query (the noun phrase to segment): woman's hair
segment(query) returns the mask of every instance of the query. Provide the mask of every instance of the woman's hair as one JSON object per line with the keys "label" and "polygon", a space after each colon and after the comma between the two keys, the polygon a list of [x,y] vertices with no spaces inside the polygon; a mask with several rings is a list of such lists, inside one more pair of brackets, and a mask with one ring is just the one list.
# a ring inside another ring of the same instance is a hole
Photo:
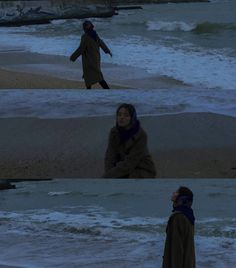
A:
{"label": "woman's hair", "polygon": [[94,26],[90,20],[85,20],[83,23],[83,27],[84,31],[86,31],[88,26],[91,26],[89,28],[93,29],[94,27]]}
{"label": "woman's hair", "polygon": [[187,204],[192,205],[193,199],[193,193],[189,188],[182,186],[181,185],[177,191],[178,193],[178,200],[180,200],[184,203],[182,204]]}
{"label": "woman's hair", "polygon": [[119,106],[116,111],[116,116],[117,116],[121,108],[125,108],[128,112],[131,118],[131,124],[134,124],[137,120],[137,116],[135,107],[132,104],[124,103],[120,105]]}

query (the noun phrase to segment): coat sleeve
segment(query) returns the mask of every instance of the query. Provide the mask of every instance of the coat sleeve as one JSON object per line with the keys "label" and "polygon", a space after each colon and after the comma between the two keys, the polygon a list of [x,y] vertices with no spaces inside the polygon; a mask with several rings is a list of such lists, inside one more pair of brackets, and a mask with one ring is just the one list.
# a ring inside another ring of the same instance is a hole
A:
{"label": "coat sleeve", "polygon": [[80,55],[84,53],[86,46],[86,42],[84,36],[82,36],[79,47],[74,51],[70,57],[70,60],[74,62]]}
{"label": "coat sleeve", "polygon": [[[105,168],[105,174],[111,169],[114,167],[118,159],[117,153],[115,148],[114,147],[113,137],[112,132],[110,132],[109,137],[108,146],[105,155],[105,164],[104,162]],[[104,176],[105,178],[105,175]]]}
{"label": "coat sleeve", "polygon": [[174,216],[169,229],[169,234],[171,242],[170,245],[170,255],[171,267],[184,267],[184,244],[186,233],[187,227],[188,229],[187,223],[184,217],[181,213],[179,213]]}
{"label": "coat sleeve", "polygon": [[98,41],[99,45],[106,54],[110,53],[110,50],[104,42],[103,40],[98,37]]}
{"label": "coat sleeve", "polygon": [[143,156],[144,152],[144,148],[146,147],[147,141],[147,137],[145,133],[137,139],[132,146],[129,153],[125,156],[124,160],[117,162],[117,164],[113,167],[107,170],[104,176],[106,178],[122,178],[129,175],[137,166],[141,160]]}

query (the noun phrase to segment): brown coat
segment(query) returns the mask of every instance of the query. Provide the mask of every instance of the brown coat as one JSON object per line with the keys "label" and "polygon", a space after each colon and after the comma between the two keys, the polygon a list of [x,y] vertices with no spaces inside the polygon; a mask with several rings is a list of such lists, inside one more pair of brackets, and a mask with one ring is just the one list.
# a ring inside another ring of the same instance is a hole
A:
{"label": "brown coat", "polygon": [[156,173],[154,164],[148,151],[147,144],[147,136],[144,130],[140,127],[139,131],[130,139],[124,143],[121,142],[117,129],[114,126],[110,131],[108,147],[106,151],[105,158],[105,173],[103,177],[108,178],[154,178]]}
{"label": "brown coat", "polygon": [[195,268],[195,259],[194,236],[194,227],[183,213],[179,212],[174,212],[170,217],[168,223],[166,231],[166,239],[164,252],[162,268]]}
{"label": "brown coat", "polygon": [[86,86],[91,86],[91,85],[101,81],[104,80],[103,75],[101,71],[101,63],[100,50],[99,48],[101,47],[105,53],[110,53],[109,49],[103,41],[97,36],[97,40],[96,41],[91,37],[87,34],[82,34],[80,45],[71,56],[70,58],[73,62],[74,61],[81,55],[82,55],[83,77],[85,81]]}

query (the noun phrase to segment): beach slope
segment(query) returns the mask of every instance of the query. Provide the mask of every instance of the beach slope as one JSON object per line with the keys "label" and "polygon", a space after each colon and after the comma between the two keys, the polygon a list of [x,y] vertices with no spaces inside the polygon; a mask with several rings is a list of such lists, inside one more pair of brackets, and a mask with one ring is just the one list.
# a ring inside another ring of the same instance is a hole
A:
{"label": "beach slope", "polygon": [[[102,117],[96,117],[65,119],[8,118],[0,118],[0,178],[10,179],[49,178],[100,178],[103,173],[103,162],[109,131],[114,123],[113,117]],[[149,148],[157,168],[157,178],[236,178],[236,118],[232,117],[209,113],[185,113],[174,115],[152,116],[141,117],[141,122],[149,137]]]}

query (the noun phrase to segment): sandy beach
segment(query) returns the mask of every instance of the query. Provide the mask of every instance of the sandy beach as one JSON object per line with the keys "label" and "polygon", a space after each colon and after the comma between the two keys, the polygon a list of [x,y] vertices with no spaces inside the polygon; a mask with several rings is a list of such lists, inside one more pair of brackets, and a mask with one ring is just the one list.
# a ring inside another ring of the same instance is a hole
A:
{"label": "sandy beach", "polygon": [[[28,52],[20,48],[8,48],[0,46],[0,74],[1,80],[0,85],[0,89],[82,89],[86,89],[82,77],[83,76],[81,58],[80,58],[74,63],[70,62],[68,57],[41,54]],[[120,66],[110,63],[102,63],[102,72],[111,89],[132,88],[142,88],[146,89],[155,88],[163,88],[166,86],[176,88],[176,86],[186,87],[188,86],[168,77],[152,75],[140,68],[136,68],[128,66]],[[95,84],[92,88],[101,88],[99,84]]]}
{"label": "sandy beach", "polygon": [[[69,61],[68,57],[48,55],[36,53],[31,53],[20,48],[12,48],[0,47],[0,74],[1,78],[0,89],[86,89],[82,76],[82,70],[81,59],[74,63]],[[109,85],[114,89],[123,87],[121,86],[112,84]],[[93,88],[101,88],[99,84],[95,84]]]}
{"label": "sandy beach", "polygon": [[0,70],[1,82],[1,89],[16,89],[14,88],[23,89],[46,89],[44,88],[51,89],[82,89],[84,88],[84,84],[83,82],[75,81],[69,81],[69,80],[52,77],[45,75],[36,74],[24,73],[14,71],[10,71],[2,69]]}
{"label": "sandy beach", "polygon": [[[98,117],[55,119],[15,118],[0,118],[0,178],[16,179],[43,178],[100,178],[103,173],[103,161],[109,130],[113,125],[113,117]],[[178,115],[146,116],[141,119],[143,125],[148,134],[150,151],[156,164],[158,178],[236,178],[236,118],[212,113],[183,113]],[[1,89],[84,89],[84,83],[82,79],[81,62],[71,63],[67,57],[47,55],[26,52],[20,48],[11,48],[1,47],[0,58]],[[104,75],[112,88],[153,88],[162,89],[165,85],[165,78],[154,77],[136,68],[107,64],[103,64]],[[176,87],[176,81],[173,80],[173,86]],[[170,88],[170,79],[167,84]],[[181,88],[186,86],[181,84]],[[99,88],[96,84],[95,88]]]}
{"label": "sandy beach", "polygon": [[[113,124],[113,117],[90,117],[86,118],[62,119],[7,118],[0,118],[0,131],[0,178],[39,178],[100,178],[103,173],[103,161],[109,130]],[[208,113],[185,113],[187,114],[156,116],[149,116],[141,118],[141,122],[149,137],[149,148],[157,168],[157,178],[236,178],[236,143],[235,139],[236,131],[236,118]]]}

